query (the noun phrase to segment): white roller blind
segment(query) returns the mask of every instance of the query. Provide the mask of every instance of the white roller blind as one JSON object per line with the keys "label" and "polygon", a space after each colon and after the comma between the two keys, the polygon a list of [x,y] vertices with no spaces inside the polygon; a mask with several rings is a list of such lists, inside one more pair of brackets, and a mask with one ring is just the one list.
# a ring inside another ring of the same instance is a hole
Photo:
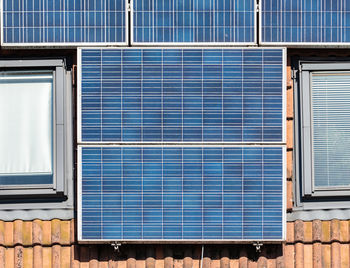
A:
{"label": "white roller blind", "polygon": [[49,73],[6,73],[0,73],[0,124],[1,128],[0,133],[0,175],[22,175],[45,174],[52,174],[53,166],[53,118],[52,114],[53,92],[53,75]]}
{"label": "white roller blind", "polygon": [[350,72],[314,72],[311,79],[312,101],[313,161],[314,187],[343,187],[350,186]]}

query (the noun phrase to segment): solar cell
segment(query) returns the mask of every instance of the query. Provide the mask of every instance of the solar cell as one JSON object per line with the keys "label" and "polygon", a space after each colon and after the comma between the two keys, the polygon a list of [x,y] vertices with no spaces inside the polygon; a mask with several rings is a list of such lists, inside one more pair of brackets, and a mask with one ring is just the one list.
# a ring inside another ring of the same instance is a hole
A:
{"label": "solar cell", "polygon": [[255,38],[256,16],[255,10],[256,0],[171,0],[167,1],[159,0],[135,0],[133,3],[133,43],[147,43],[151,44],[158,43],[166,44],[177,43],[224,43],[250,44],[256,43]]}
{"label": "solar cell", "polygon": [[174,49],[81,49],[81,127],[80,140],[84,142],[247,142],[283,142],[283,81],[284,51],[279,49]]}
{"label": "solar cell", "polygon": [[77,1],[63,0],[42,0],[36,1],[4,0],[2,3],[2,45],[14,45],[18,46],[23,45],[72,45],[87,44],[91,43],[96,44],[109,44],[126,43],[126,0],[109,0],[95,1],[81,0]]}
{"label": "solar cell", "polygon": [[348,45],[350,41],[350,3],[346,0],[331,1],[311,0],[307,1],[301,0],[263,0],[259,2],[261,7],[260,26],[260,41],[264,44],[274,43],[281,44],[312,45],[339,44]]}
{"label": "solar cell", "polygon": [[78,149],[81,160],[81,229],[80,240],[115,240],[120,241],[161,240],[278,240],[283,238],[283,156],[285,148],[281,146],[269,147],[153,147],[120,147],[106,146],[102,147],[92,146]]}

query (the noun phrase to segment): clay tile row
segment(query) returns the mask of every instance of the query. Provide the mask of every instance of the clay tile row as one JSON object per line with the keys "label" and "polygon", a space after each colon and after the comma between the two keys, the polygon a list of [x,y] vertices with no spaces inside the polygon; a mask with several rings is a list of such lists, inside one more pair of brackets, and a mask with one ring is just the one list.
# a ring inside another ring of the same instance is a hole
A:
{"label": "clay tile row", "polygon": [[40,220],[28,221],[16,220],[12,222],[8,222],[0,221],[0,245],[7,246],[7,247],[11,246],[20,245],[26,246],[39,245],[48,246],[56,244],[65,245],[71,245],[74,241],[74,224],[73,220],[63,220],[55,219],[50,221],[44,221]]}
{"label": "clay tile row", "polygon": [[313,243],[317,242],[326,243],[336,242],[345,243],[350,243],[349,231],[350,221],[346,220],[339,220],[335,219],[330,221],[322,221],[318,220],[310,221],[304,221],[298,220],[294,222],[287,222],[287,243],[294,243],[298,242],[307,243]]}

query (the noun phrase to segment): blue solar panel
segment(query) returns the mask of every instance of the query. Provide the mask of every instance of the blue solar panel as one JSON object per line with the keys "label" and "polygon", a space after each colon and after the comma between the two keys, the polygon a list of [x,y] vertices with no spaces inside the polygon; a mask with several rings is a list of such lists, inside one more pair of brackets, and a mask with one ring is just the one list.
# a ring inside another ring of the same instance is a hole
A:
{"label": "blue solar panel", "polygon": [[125,0],[115,0],[99,1],[83,0],[79,1],[63,0],[30,0],[26,1],[14,0],[3,0],[3,13],[2,30],[4,44],[40,44],[47,43],[51,44],[78,43],[125,43],[126,27],[125,29],[126,13]]}
{"label": "blue solar panel", "polygon": [[261,41],[264,43],[275,43],[279,42],[286,43],[339,43],[350,42],[350,5],[348,0],[329,1],[313,0],[276,0],[260,0],[261,10]]}
{"label": "blue solar panel", "polygon": [[87,240],[153,240],[238,240],[242,239],[253,240],[274,240],[283,238],[283,147],[159,147],[114,147],[82,147],[80,152],[81,156],[81,238]]}
{"label": "blue solar panel", "polygon": [[255,43],[255,29],[256,25],[255,14],[255,0],[171,0],[167,1],[159,0],[135,0],[133,3],[133,41],[137,43],[187,43],[192,42],[196,43],[200,42],[209,43]]}
{"label": "blue solar panel", "polygon": [[262,49],[82,49],[81,54],[81,138],[82,142],[154,142],[205,142],[209,141],[222,142],[281,142],[283,138],[283,49]]}

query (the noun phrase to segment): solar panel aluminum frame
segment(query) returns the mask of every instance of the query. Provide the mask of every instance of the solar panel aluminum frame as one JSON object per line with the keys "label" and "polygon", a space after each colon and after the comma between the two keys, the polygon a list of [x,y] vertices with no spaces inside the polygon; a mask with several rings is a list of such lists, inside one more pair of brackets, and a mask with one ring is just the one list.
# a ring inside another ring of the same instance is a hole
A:
{"label": "solar panel aluminum frame", "polygon": [[[225,147],[233,148],[241,147],[252,148],[256,147],[260,148],[269,147],[273,147],[282,148],[283,153],[282,158],[282,200],[282,239],[234,239],[236,240],[223,239],[219,240],[215,239],[207,239],[189,240],[185,239],[181,240],[175,240],[165,239],[161,240],[157,239],[139,240],[133,239],[117,240],[122,243],[137,244],[143,243],[144,244],[150,243],[157,244],[170,244],[179,243],[183,244],[188,243],[200,244],[201,243],[228,243],[232,244],[239,243],[249,243],[259,241],[266,243],[279,243],[286,240],[286,226],[287,222],[286,213],[286,172],[287,168],[286,163],[286,145],[243,145],[238,146],[232,145],[227,146],[215,145],[202,145],[203,148],[218,147]],[[161,145],[129,145],[125,146],[111,145],[78,145],[77,150],[77,175],[78,179],[77,186],[78,187],[77,192],[77,215],[78,223],[77,236],[79,243],[83,243],[87,244],[92,243],[96,244],[97,243],[103,244],[104,243],[112,243],[116,240],[106,239],[83,239],[82,236],[82,148],[94,147],[109,148],[136,147],[164,147]],[[176,147],[198,147],[198,145],[187,145],[180,144],[174,145],[167,146],[167,148]]]}
{"label": "solar panel aluminum frame", "polygon": [[286,78],[286,71],[287,55],[285,47],[266,47],[262,48],[254,47],[224,47],[219,49],[242,49],[248,50],[253,49],[262,49],[266,50],[271,49],[281,49],[283,54],[283,60],[282,64],[283,68],[282,95],[282,140],[277,142],[205,142],[207,141],[201,142],[150,142],[107,142],[103,141],[99,142],[90,142],[82,141],[82,111],[81,102],[82,90],[81,86],[82,78],[82,50],[87,49],[153,49],[218,49],[220,48],[214,47],[167,47],[127,47],[123,48],[107,47],[102,48],[100,47],[79,47],[77,53],[77,97],[77,140],[78,144],[93,144],[97,145],[102,144],[116,145],[131,144],[160,144],[164,145],[171,144],[195,144],[200,145],[204,143],[207,144],[229,144],[262,144],[286,144]]}
{"label": "solar panel aluminum frame", "polygon": [[260,1],[259,6],[259,10],[258,14],[259,20],[259,30],[258,28],[259,37],[258,39],[259,45],[265,46],[278,47],[285,46],[283,47],[296,48],[346,48],[350,48],[350,42],[263,42],[262,39],[262,24],[263,26],[262,19],[263,1]]}
{"label": "solar panel aluminum frame", "polygon": [[130,6],[131,11],[130,14],[130,44],[133,46],[145,47],[152,46],[158,46],[183,47],[187,47],[185,46],[199,48],[204,46],[225,46],[236,47],[247,45],[257,46],[258,45],[257,40],[257,36],[258,32],[257,27],[257,20],[258,22],[257,15],[258,7],[257,0],[254,0],[254,41],[252,42],[134,42],[134,14],[133,1],[131,1]]}
{"label": "solar panel aluminum frame", "polygon": [[23,49],[32,48],[75,48],[83,46],[92,46],[96,47],[101,46],[99,47],[110,46],[127,46],[129,42],[129,23],[128,0],[124,0],[125,2],[125,34],[124,39],[125,37],[125,42],[55,42],[35,43],[37,42],[29,43],[5,43],[3,39],[4,35],[4,7],[3,9],[4,4],[4,0],[0,0],[0,21],[1,25],[0,30],[0,45],[5,48],[19,48]]}

